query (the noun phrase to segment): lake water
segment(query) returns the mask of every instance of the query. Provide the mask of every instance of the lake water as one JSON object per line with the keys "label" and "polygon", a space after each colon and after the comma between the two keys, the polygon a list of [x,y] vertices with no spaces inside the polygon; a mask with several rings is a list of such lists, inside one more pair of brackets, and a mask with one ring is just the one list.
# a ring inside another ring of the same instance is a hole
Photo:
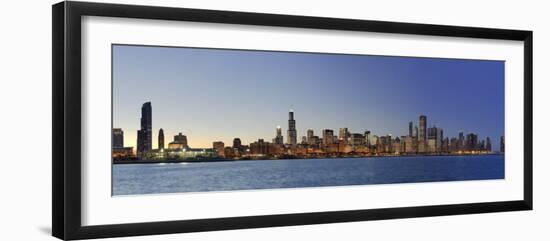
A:
{"label": "lake water", "polygon": [[504,155],[478,155],[476,156],[431,156],[397,157],[344,158],[334,159],[307,159],[244,161],[161,164],[121,164],[113,165],[113,195],[121,195],[189,192],[264,189],[331,186],[404,183],[448,181],[499,179],[504,179]]}

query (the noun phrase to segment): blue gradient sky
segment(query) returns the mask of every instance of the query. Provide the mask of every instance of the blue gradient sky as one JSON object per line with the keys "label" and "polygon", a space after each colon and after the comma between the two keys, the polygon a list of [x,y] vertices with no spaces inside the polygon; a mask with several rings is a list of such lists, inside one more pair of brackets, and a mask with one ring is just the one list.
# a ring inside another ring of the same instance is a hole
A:
{"label": "blue gradient sky", "polygon": [[492,61],[353,55],[183,48],[114,45],[113,50],[113,127],[123,129],[125,134],[125,146],[135,146],[141,106],[146,101],[152,101],[153,117],[153,148],[156,148],[158,130],[163,127],[167,143],[179,132],[187,135],[190,147],[211,147],[213,141],[222,141],[231,146],[233,137],[239,137],[246,144],[261,138],[271,142],[278,124],[282,127],[286,142],[287,121],[289,108],[294,108],[299,140],[305,135],[307,129],[314,129],[316,135],[320,135],[321,129],[334,129],[336,134],[339,127],[348,127],[351,132],[363,133],[367,129],[378,135],[392,134],[399,136],[407,134],[409,120],[417,126],[420,113],[428,116],[428,126],[436,125],[444,129],[444,136],[455,137],[460,130],[477,133],[480,138],[491,137],[495,151],[498,147],[499,137],[504,134],[504,61]]}

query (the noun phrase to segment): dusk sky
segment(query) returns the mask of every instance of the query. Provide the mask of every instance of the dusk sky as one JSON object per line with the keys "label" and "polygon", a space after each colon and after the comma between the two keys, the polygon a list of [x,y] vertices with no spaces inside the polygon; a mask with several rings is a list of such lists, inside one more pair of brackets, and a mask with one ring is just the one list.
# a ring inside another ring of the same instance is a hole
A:
{"label": "dusk sky", "polygon": [[456,137],[459,131],[478,133],[480,139],[489,136],[492,141],[493,150],[498,150],[499,137],[504,134],[504,61],[471,60],[306,53],[137,46],[114,45],[113,50],[113,127],[124,129],[124,146],[136,146],[137,131],[140,127],[141,105],[149,100],[152,104],[153,148],[157,148],[157,136],[160,128],[164,129],[165,143],[171,142],[176,134],[180,132],[187,136],[190,147],[212,147],[212,141],[222,141],[229,147],[234,137],[239,137],[245,145],[260,138],[270,142],[275,136],[275,127],[281,125],[285,144],[289,108],[294,109],[299,142],[309,128],[321,137],[321,129],[333,129],[337,135],[339,127],[347,127],[353,133],[362,133],[368,129],[375,135],[391,134],[399,136],[408,134],[408,122],[413,121],[417,126],[419,114],[427,115],[428,127],[435,125],[444,129],[444,137]]}

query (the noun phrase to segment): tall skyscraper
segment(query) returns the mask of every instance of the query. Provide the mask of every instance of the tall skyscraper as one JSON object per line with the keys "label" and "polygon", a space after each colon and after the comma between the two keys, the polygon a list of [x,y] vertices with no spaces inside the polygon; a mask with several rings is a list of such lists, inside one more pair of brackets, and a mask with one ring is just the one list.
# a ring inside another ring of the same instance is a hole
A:
{"label": "tall skyscraper", "polygon": [[323,132],[323,145],[329,145],[334,143],[334,134],[333,130],[328,129],[324,129]]}
{"label": "tall skyscraper", "polygon": [[338,134],[339,140],[340,141],[344,143],[347,143],[348,141],[349,136],[350,138],[350,134],[348,128],[340,128],[339,131],[339,136]]}
{"label": "tall skyscraper", "polygon": [[419,118],[419,137],[418,137],[420,141],[424,141],[424,143],[427,139],[427,118],[425,115],[421,115]]}
{"label": "tall skyscraper", "polygon": [[466,148],[468,151],[472,151],[477,150],[478,146],[478,137],[475,133],[471,133],[466,136],[466,145],[465,143]]}
{"label": "tall skyscraper", "polygon": [[294,119],[294,113],[292,109],[289,112],[288,128],[287,135],[287,143],[292,146],[296,146],[297,142],[297,138],[296,123]]}
{"label": "tall skyscraper", "polygon": [[442,128],[438,128],[434,126],[435,130],[435,134],[436,146],[437,150],[440,151],[443,143],[443,130]]}
{"label": "tall skyscraper", "polygon": [[144,157],[144,155],[152,150],[152,108],[150,102],[147,102],[142,105],[141,112],[141,117],[140,121],[141,127],[138,131],[137,142],[137,152],[139,157]]}
{"label": "tall skyscraper", "polygon": [[276,136],[273,140],[274,145],[275,144],[282,145],[284,144],[283,140],[282,131],[280,126],[277,126],[276,131]]}
{"label": "tall skyscraper", "polygon": [[459,133],[458,144],[458,150],[464,150],[465,145],[465,141],[464,134],[461,130]]}
{"label": "tall skyscraper", "polygon": [[368,148],[371,144],[371,140],[370,142],[371,135],[370,137],[371,132],[368,130],[364,132],[365,142],[365,144]]}
{"label": "tall skyscraper", "polygon": [[164,135],[164,133],[162,127],[159,131],[158,138],[158,149],[161,150],[165,148],[164,143],[165,138]]}
{"label": "tall skyscraper", "polygon": [[234,138],[233,142],[233,146],[231,147],[235,148],[240,149],[242,148],[242,146],[240,138]]}
{"label": "tall skyscraper", "polygon": [[122,129],[118,128],[113,128],[112,133],[112,148],[123,148],[124,146],[124,139],[123,134],[124,136]]}
{"label": "tall skyscraper", "polygon": [[312,143],[312,139],[314,135],[314,133],[313,129],[308,129],[307,132],[307,140],[308,144],[314,144],[316,143]]}
{"label": "tall skyscraper", "polygon": [[412,138],[413,134],[413,122],[411,122],[413,121],[409,122],[409,136],[411,136]]}

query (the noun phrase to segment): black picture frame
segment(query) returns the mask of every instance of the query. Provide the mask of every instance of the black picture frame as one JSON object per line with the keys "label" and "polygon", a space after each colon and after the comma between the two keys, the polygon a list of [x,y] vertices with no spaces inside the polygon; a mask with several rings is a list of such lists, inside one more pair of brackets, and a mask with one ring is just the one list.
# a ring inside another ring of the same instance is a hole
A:
{"label": "black picture frame", "polygon": [[[532,80],[533,31],[511,30],[422,24],[312,17],[240,12],[112,4],[68,1],[58,3],[52,6],[53,41],[52,39],[53,119],[52,194],[52,235],[61,239],[81,239],[160,234],[299,225],[435,216],[527,210],[532,210],[533,205],[532,178],[532,119],[533,115]],[[522,200],[511,200],[507,201],[393,208],[271,215],[153,222],[122,224],[91,226],[81,226],[81,88],[81,16],[95,16],[183,21],[305,28],[317,29],[358,31],[436,36],[444,36],[524,41],[524,49],[524,194]]]}

